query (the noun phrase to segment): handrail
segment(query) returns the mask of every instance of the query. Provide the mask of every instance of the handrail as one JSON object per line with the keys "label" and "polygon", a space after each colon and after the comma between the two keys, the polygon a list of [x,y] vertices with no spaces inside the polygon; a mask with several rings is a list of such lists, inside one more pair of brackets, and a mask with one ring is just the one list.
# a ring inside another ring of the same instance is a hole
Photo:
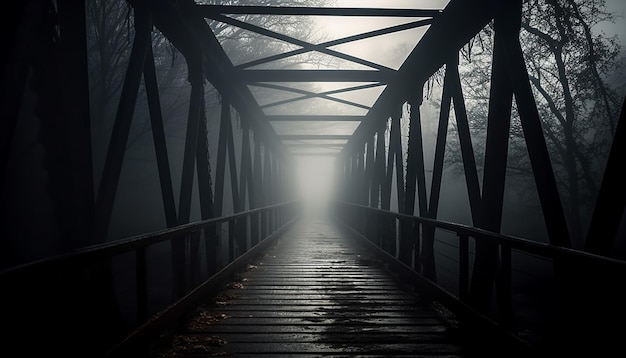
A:
{"label": "handrail", "polygon": [[[17,349],[39,355],[42,348],[68,356],[90,356],[108,351],[113,344],[118,349],[126,349],[153,333],[156,329],[172,324],[180,318],[188,307],[201,299],[199,293],[210,293],[222,280],[227,280],[251,258],[276,239],[298,217],[298,210],[292,210],[297,201],[290,201],[221,217],[204,220],[80,249],[69,253],[16,266],[0,271],[0,283],[3,288],[0,312],[4,324],[12,329],[5,342]],[[180,243],[183,248],[159,249],[148,254],[151,246],[166,241]],[[37,331],[45,331],[44,344],[37,346],[28,346],[30,339]],[[165,264],[155,259],[168,252],[171,258]],[[200,256],[200,242],[204,242],[205,254]],[[45,304],[40,303],[42,291],[45,296]],[[217,232],[224,223],[228,230]],[[71,336],[72,344],[63,344]],[[115,291],[121,287],[125,288],[123,292]],[[62,319],[66,325],[58,324]]]}
{"label": "handrail", "polygon": [[401,219],[409,220],[441,229],[457,233],[459,236],[464,235],[488,240],[492,243],[500,244],[505,243],[512,249],[516,249],[528,253],[551,258],[567,255],[581,259],[585,259],[602,261],[610,264],[619,265],[626,268],[626,261],[569,248],[552,245],[514,236],[502,234],[462,224],[394,212],[372,207],[346,202],[341,202],[340,205],[348,205],[357,208],[366,209],[377,213],[381,215],[392,216]]}
{"label": "handrail", "polygon": [[[626,277],[626,261],[485,230],[461,224],[404,214],[353,203],[336,201],[337,217],[350,230],[380,252],[390,267],[437,301],[444,303],[460,317],[469,321],[469,329],[462,334],[477,340],[484,339],[477,331],[477,325],[512,342],[518,342],[532,351],[562,353],[564,345],[572,352],[592,347],[610,347],[620,343],[621,331],[603,324],[603,318],[609,316],[618,321],[626,319],[626,309],[623,304],[626,297],[620,281],[612,282],[608,280]],[[472,244],[492,246],[485,255],[472,250]],[[454,244],[454,237],[436,237],[437,229],[456,234],[458,246]],[[541,319],[533,322],[527,315],[529,310],[534,311]],[[449,243],[440,252],[434,242]],[[519,301],[519,294],[531,299],[533,303]],[[535,266],[536,260],[543,262],[540,266]],[[483,343],[489,345],[496,344],[492,341]],[[438,267],[447,269],[439,272]]]}
{"label": "handrail", "polygon": [[184,235],[199,231],[217,224],[235,220],[293,204],[295,202],[285,202],[237,213],[227,216],[202,220],[148,233],[141,234],[118,240],[86,247],[67,253],[0,270],[0,279],[17,274],[21,274],[29,271],[38,270],[51,267],[57,265],[69,264],[73,262],[87,261],[100,258],[117,255],[126,252],[132,251],[138,248],[145,247],[168,240],[182,239]]}

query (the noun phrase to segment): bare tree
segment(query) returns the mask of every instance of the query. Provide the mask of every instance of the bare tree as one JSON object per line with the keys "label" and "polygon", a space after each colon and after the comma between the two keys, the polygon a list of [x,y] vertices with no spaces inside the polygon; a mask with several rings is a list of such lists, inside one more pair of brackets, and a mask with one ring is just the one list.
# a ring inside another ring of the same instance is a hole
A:
{"label": "bare tree", "polygon": [[[615,20],[615,15],[606,12],[605,0],[531,0],[524,2],[520,39],[554,168],[568,218],[574,244],[581,247],[588,214],[591,209],[604,166],[604,160],[612,139],[620,103],[616,90],[608,85],[605,77],[615,64],[620,48],[616,38],[592,31],[597,24]],[[476,141],[477,149],[480,153],[484,144],[481,131],[486,124],[490,70],[493,42],[493,28],[488,26],[462,50],[462,78],[468,110]],[[531,178],[528,174],[530,166],[523,163],[527,159],[522,132],[514,110],[510,134],[509,165],[509,174],[520,173],[520,177]],[[516,189],[534,190],[530,180],[522,180],[528,184]],[[459,160],[458,154],[450,157]]]}

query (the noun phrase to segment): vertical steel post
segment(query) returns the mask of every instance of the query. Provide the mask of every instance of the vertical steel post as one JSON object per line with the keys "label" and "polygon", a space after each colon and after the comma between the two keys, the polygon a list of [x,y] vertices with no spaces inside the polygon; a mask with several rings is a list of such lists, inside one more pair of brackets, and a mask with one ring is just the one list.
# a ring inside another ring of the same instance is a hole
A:
{"label": "vertical steel post", "polygon": [[373,207],[380,208],[382,207],[382,188],[384,184],[386,175],[386,164],[385,141],[385,137],[386,127],[381,127],[377,132],[377,137],[376,148],[374,181],[375,187],[373,191]]}
{"label": "vertical steel post", "polygon": [[[208,139],[208,131],[205,104],[203,96],[201,103],[200,122],[198,133],[199,137],[198,140],[196,157],[197,177],[201,215],[201,219],[204,220],[215,217],[213,189],[213,183],[211,175],[209,146]],[[205,263],[207,271],[209,277],[217,270],[217,252],[218,242],[216,229],[215,225],[202,230],[204,238],[205,246]],[[194,276],[194,284],[200,284],[200,273],[199,262],[192,265]],[[195,259],[199,259],[199,240],[194,238],[192,254]]]}
{"label": "vertical steel post", "polygon": [[[502,32],[495,31],[494,48],[486,142],[480,219],[476,226],[494,232],[500,232],[505,181],[512,99],[513,93],[509,77],[508,79],[504,51],[504,43],[507,39]],[[470,303],[481,312],[488,313],[490,308],[497,263],[497,246],[477,239],[476,246],[476,256],[469,294]],[[498,23],[506,19],[499,18],[495,20]]]}
{"label": "vertical steel post", "polygon": [[396,177],[396,182],[398,210],[400,213],[404,213],[405,202],[406,184],[404,158],[404,154],[402,148],[400,116],[396,116],[392,121],[392,124],[390,144],[394,148]]}
{"label": "vertical steel post", "polygon": [[[70,230],[62,235],[68,235],[69,246],[73,249],[89,243],[83,242],[90,237],[93,224],[94,206],[94,191],[89,91],[88,60],[86,25],[86,10],[85,3],[68,0],[60,0],[56,2],[58,8],[59,24],[61,35],[59,39],[57,51],[60,70],[63,114],[65,120],[64,131],[68,139],[69,149],[71,182],[68,195],[65,199],[69,204],[72,211],[67,213],[63,221],[67,222]],[[10,90],[15,91],[16,87]]]}
{"label": "vertical steel post", "polygon": [[[248,208],[251,208],[253,203],[253,191],[250,185],[251,169],[250,137],[249,133],[250,129],[246,121],[242,121],[242,144],[239,182],[240,186],[239,188],[240,210],[244,211]],[[242,252],[245,250],[247,243],[247,218],[239,220],[238,219],[236,225],[238,230],[236,244],[238,252]],[[246,204],[246,197],[248,203],[248,207]]]}
{"label": "vertical steel post", "polygon": [[174,227],[177,223],[177,218],[176,207],[172,183],[163,122],[155,67],[152,49],[149,45],[143,71],[151,123],[153,139],[159,175],[162,199],[167,227]]}
{"label": "vertical steel post", "polygon": [[533,172],[538,194],[545,220],[546,226],[551,244],[566,247],[571,247],[571,240],[556,181],[535,100],[533,96],[530,82],[519,38],[521,22],[522,1],[507,3],[506,13],[502,14],[502,21],[496,20],[496,33],[501,32],[504,39],[502,43],[502,55],[505,59],[512,86]]}
{"label": "vertical steel post", "polygon": [[229,163],[229,170],[230,174],[231,186],[233,209],[235,213],[239,212],[244,209],[240,205],[241,200],[238,188],[239,188],[238,181],[236,155],[235,149],[233,129],[231,125],[230,105],[229,105],[226,113],[222,112],[222,116],[227,115],[226,125],[228,138],[227,144]]}
{"label": "vertical steel post", "polygon": [[[437,218],[443,172],[445,151],[448,129],[449,117],[451,105],[451,97],[450,80],[451,74],[457,66],[456,61],[451,61],[446,64],[446,73],[444,79],[443,89],[437,134],[436,139],[431,186],[428,208],[428,217],[433,219]],[[435,228],[428,225],[422,225],[423,232],[422,253],[421,262],[424,275],[431,280],[435,280],[436,276],[434,257],[434,246]]]}
{"label": "vertical steel post", "polygon": [[449,86],[454,106],[457,129],[462,156],[471,213],[474,225],[478,225],[481,199],[480,187],[469,127],[468,119],[458,69],[458,55],[454,57],[454,66],[450,65],[446,70],[446,76],[450,76]]}
{"label": "vertical steel post", "polygon": [[221,112],[220,129],[218,141],[218,152],[216,169],[215,190],[214,197],[215,212],[216,216],[221,216],[223,212],[223,205],[224,189],[226,170],[226,164],[227,146],[229,139],[230,125],[230,104],[226,98],[222,98],[221,103]]}
{"label": "vertical steel post", "polygon": [[[407,155],[407,167],[404,213],[410,215],[414,214],[416,190],[417,190],[419,211],[419,216],[427,216],[427,211],[424,160],[421,123],[420,111],[421,99],[421,95],[411,105],[411,119],[409,129],[409,141]],[[408,222],[404,223],[401,236],[400,248],[401,260],[407,264],[411,264],[411,251],[415,257],[419,256],[420,244],[419,237],[414,237],[413,231]],[[415,232],[419,235],[419,230]]]}
{"label": "vertical steel post", "polygon": [[600,255],[611,256],[613,247],[624,212],[626,204],[626,171],[623,170],[623,153],[626,153],[626,98],[622,102],[622,107],[604,173],[592,216],[590,225],[585,244],[585,251]]}
{"label": "vertical steel post", "polygon": [[[252,208],[257,208],[261,206],[263,189],[262,176],[262,162],[261,145],[260,140],[255,132],[254,141],[254,159],[253,170],[251,174],[251,178],[252,186],[255,188],[253,192],[254,196],[252,203]],[[253,246],[260,241],[260,218],[259,214],[255,214],[250,217],[251,224],[251,245]]]}
{"label": "vertical steel post", "polygon": [[[191,95],[190,99],[183,162],[183,166],[181,179],[179,203],[178,225],[189,223],[191,210],[191,201],[193,188],[195,165],[197,154],[198,136],[203,96],[204,96],[204,81],[202,71],[202,56],[199,52],[191,55],[187,59],[189,70],[189,79],[191,83]],[[188,289],[191,280],[190,253],[191,238],[188,236],[183,239],[176,240],[172,240],[172,266],[175,273],[174,277],[175,285],[175,297],[182,297]]]}
{"label": "vertical steel post", "polygon": [[375,204],[375,176],[374,150],[375,140],[373,134],[366,143],[366,155],[364,172],[365,176],[365,186],[364,190],[365,194],[365,205],[372,207],[377,204]]}
{"label": "vertical steel post", "polygon": [[150,38],[152,27],[149,11],[143,2],[139,2],[135,7],[135,35],[125,78],[121,93],[114,124],[109,144],[97,197],[94,220],[93,243],[104,242],[106,239],[116,193],[129,134],[143,68],[147,52],[150,45]]}
{"label": "vertical steel post", "polygon": [[[372,135],[367,142],[365,165],[364,175],[365,174],[364,180],[366,184],[364,190],[365,198],[366,200],[365,205],[373,208],[375,204],[376,186],[375,167],[374,156],[374,149],[375,139],[373,135]],[[376,238],[376,222],[375,217],[371,211],[365,209],[363,217],[365,221],[364,225],[365,235],[370,241],[374,241]]]}
{"label": "vertical steel post", "polygon": [[242,121],[242,136],[241,159],[239,175],[239,188],[240,210],[243,211],[250,207],[250,196],[248,192],[249,187],[249,183],[248,179],[250,174],[249,173],[251,165],[250,142],[249,129],[248,124],[244,121]]}
{"label": "vertical steel post", "polygon": [[[272,193],[271,190],[271,160],[270,149],[265,143],[264,147],[263,174],[263,190],[264,192],[262,206],[266,206],[271,204]],[[261,235],[263,239],[269,235],[268,230],[268,221],[269,213],[268,211],[264,211],[261,216]]]}
{"label": "vertical steel post", "polygon": [[[381,208],[382,196],[382,189],[385,181],[386,173],[385,137],[385,125],[377,131],[374,176],[374,188],[372,192],[372,206],[375,208]],[[389,237],[387,236],[389,231],[387,226],[386,226],[389,221],[385,216],[377,215],[374,221],[375,229],[375,241],[383,250],[387,250],[388,248]]]}

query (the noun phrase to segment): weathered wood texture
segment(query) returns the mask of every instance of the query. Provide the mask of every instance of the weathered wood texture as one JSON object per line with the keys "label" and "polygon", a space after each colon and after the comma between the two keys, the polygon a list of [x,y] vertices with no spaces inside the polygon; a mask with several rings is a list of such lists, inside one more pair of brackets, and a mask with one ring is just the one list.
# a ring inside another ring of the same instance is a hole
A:
{"label": "weathered wood texture", "polygon": [[207,299],[170,338],[155,349],[154,357],[200,357],[221,354],[232,356],[388,356],[463,356],[463,351],[457,340],[453,323],[442,310],[420,300],[419,296],[403,285],[360,245],[339,232],[338,228],[324,222],[300,222],[282,237],[256,262],[250,263],[247,270],[238,275],[223,291]]}

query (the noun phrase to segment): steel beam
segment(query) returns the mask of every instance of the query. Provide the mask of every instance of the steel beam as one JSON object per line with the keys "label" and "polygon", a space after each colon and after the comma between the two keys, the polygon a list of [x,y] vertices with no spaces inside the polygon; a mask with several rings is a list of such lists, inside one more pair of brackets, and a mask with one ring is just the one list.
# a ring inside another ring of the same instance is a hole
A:
{"label": "steel beam", "polygon": [[395,73],[384,72],[377,70],[280,70],[268,69],[266,70],[239,70],[233,71],[233,75],[242,83],[249,84],[259,82],[368,82],[389,83],[395,78]]}
{"label": "steel beam", "polygon": [[623,168],[623,156],[626,151],[626,98],[622,102],[622,107],[606,166],[592,216],[590,225],[585,244],[585,251],[600,255],[608,256],[612,256],[612,252],[617,233],[623,217],[626,204],[626,186],[623,185],[626,181],[626,172]]}
{"label": "steel beam", "polygon": [[[406,180],[405,185],[406,189],[405,194],[404,213],[410,215],[414,215],[415,199],[417,193],[418,200],[419,216],[424,217],[428,215],[428,206],[426,192],[424,160],[423,143],[420,108],[421,104],[421,91],[415,100],[411,104],[411,112],[409,130],[409,140],[407,154]],[[409,226],[404,223],[401,237],[403,260],[406,263],[410,262],[408,256],[412,250],[414,255],[415,270],[419,269],[418,264],[423,261],[420,257],[420,252],[419,227],[415,226],[409,232]],[[424,274],[431,280],[434,276],[434,272],[424,269]],[[420,249],[425,250],[429,256],[428,247]]]}
{"label": "steel beam", "polygon": [[196,11],[205,17],[209,17],[215,14],[242,14],[265,15],[295,15],[318,16],[355,16],[378,17],[434,17],[441,14],[441,10],[433,9],[402,9],[380,8],[360,8],[338,7],[302,7],[280,6],[259,6],[213,5],[197,4]]}
{"label": "steel beam", "polygon": [[4,16],[5,21],[2,36],[3,43],[7,44],[8,50],[3,51],[1,58],[0,107],[0,157],[0,188],[4,188],[4,184],[7,177],[9,160],[11,155],[11,150],[25,89],[28,81],[29,65],[24,59],[33,58],[37,48],[33,46],[26,46],[22,44],[35,43],[39,37],[40,19],[46,12],[44,3],[36,7],[37,11],[30,10],[30,16],[12,16],[17,13],[22,14],[30,3],[21,2],[15,4],[10,16]]}
{"label": "steel beam", "polygon": [[240,206],[240,196],[238,188],[237,164],[236,157],[234,138],[233,130],[231,125],[230,108],[230,104],[228,107],[228,112],[227,133],[228,137],[227,144],[229,163],[229,167],[231,183],[232,197],[233,209],[235,213],[245,210]]}
{"label": "steel beam", "polygon": [[[248,178],[250,177],[252,168],[250,146],[250,142],[249,127],[243,124],[242,130],[241,157],[239,183],[239,188],[240,210],[245,210],[251,208],[252,200],[252,195],[248,191],[250,187]],[[246,199],[247,197],[249,206],[246,205]]]}
{"label": "steel beam", "polygon": [[375,173],[375,190],[374,194],[375,198],[374,207],[380,208],[382,200],[381,196],[383,184],[386,176],[386,164],[385,141],[385,137],[386,127],[383,126],[377,133],[376,142]]}
{"label": "steel beam", "polygon": [[393,139],[392,132],[394,130],[393,123],[393,118],[391,125],[389,128],[388,151],[386,155],[386,169],[383,180],[381,184],[381,209],[386,210],[391,210],[391,198],[393,179],[393,174],[395,153],[395,149],[392,142]]}
{"label": "steel beam", "polygon": [[[178,225],[189,223],[190,219],[195,166],[197,158],[197,153],[202,105],[204,94],[201,60],[202,54],[198,52],[194,55],[187,58],[189,70],[189,79],[191,83],[191,89],[185,143],[183,157],[183,164],[180,187],[178,214]],[[175,240],[171,241],[172,255],[172,264],[174,275],[174,296],[179,298],[186,294],[191,282],[191,269],[196,262],[191,255],[197,255],[197,250],[191,250],[197,247],[197,237],[190,235],[181,240]]]}
{"label": "steel beam", "polygon": [[413,102],[411,106],[411,118],[409,129],[409,141],[407,153],[407,163],[406,186],[404,213],[410,215],[414,214],[415,199],[416,193],[418,197],[419,216],[427,216],[428,209],[426,199],[425,174],[423,145],[420,108],[421,102],[421,95],[418,102]]}
{"label": "steel beam", "polygon": [[[393,79],[380,95],[366,116],[367,117],[355,131],[348,147],[358,144],[364,142],[366,135],[374,131],[380,125],[380,121],[387,117],[389,108],[401,104],[410,99],[416,91],[420,91],[424,82],[453,56],[493,18],[492,2],[481,0],[451,0],[446,7],[441,15],[436,17],[432,24],[399,69]],[[348,148],[343,151],[349,153]]]}
{"label": "steel beam", "polygon": [[326,152],[322,153],[318,152],[292,152],[291,154],[294,156],[322,156],[322,157],[326,156],[330,156],[334,157],[338,155],[339,153],[340,152],[329,153],[331,152]]}
{"label": "steel beam", "polygon": [[159,175],[162,199],[167,227],[173,227],[177,225],[177,214],[172,182],[164,128],[155,67],[152,49],[149,45],[143,72],[151,123],[153,139]]}
{"label": "steel beam", "polygon": [[198,131],[198,139],[196,155],[196,161],[201,213],[201,219],[206,219],[213,218],[215,215],[214,209],[213,186],[213,182],[211,175],[209,146],[208,139],[207,119],[206,117],[204,99],[202,99],[200,114],[200,123]]}
{"label": "steel beam", "polygon": [[[213,190],[213,181],[211,175],[210,159],[206,112],[204,99],[203,97],[201,106],[200,121],[198,132],[198,142],[196,156],[197,178],[199,197],[201,219],[204,220],[216,217],[215,212]],[[207,274],[210,276],[217,271],[217,251],[218,243],[216,227],[211,227],[203,230],[205,246],[205,259]],[[199,262],[192,265],[193,271],[193,279],[194,285],[200,283],[200,277]],[[196,246],[199,253],[199,240],[194,238],[191,244]],[[199,258],[198,253],[194,253],[193,247],[191,253],[195,259]]]}
{"label": "steel beam", "polygon": [[261,87],[302,94],[302,96],[291,98],[270,103],[261,106],[262,109],[286,104],[313,98],[320,98],[326,100],[337,102],[343,104],[352,106],[363,109],[370,109],[370,107],[362,104],[331,96],[330,95],[382,86],[380,83],[372,83],[356,86],[315,93],[310,91],[284,86],[268,83],[255,83],[254,86]]}
{"label": "steel beam", "polygon": [[86,25],[86,9],[84,3],[79,3],[69,0],[56,1],[58,9],[59,23],[61,34],[58,44],[58,59],[60,70],[61,81],[60,85],[63,97],[64,129],[68,138],[71,176],[71,197],[64,198],[72,204],[72,213],[66,213],[71,232],[62,234],[71,237],[73,248],[87,244],[85,240],[90,234],[93,226],[94,202],[94,188],[92,154],[92,148],[89,91],[89,78]]}
{"label": "steel beam", "polygon": [[344,144],[335,144],[315,143],[285,143],[284,145],[291,148],[295,147],[300,148],[304,147],[311,148],[342,148]]}
{"label": "steel beam", "polygon": [[317,134],[283,134],[278,137],[283,140],[348,140],[352,137],[350,135],[328,134],[327,135]]}
{"label": "steel beam", "polygon": [[236,68],[248,68],[294,56],[317,50],[351,42],[401,31],[428,25],[432,23],[432,19],[427,19],[385,28],[373,31],[358,34],[313,45],[301,47],[301,48],[265,57],[237,65]]}
{"label": "steel beam", "polygon": [[[433,163],[433,168],[429,199],[427,210],[427,217],[434,219],[437,218],[440,196],[444,164],[444,159],[451,105],[451,79],[452,73],[457,66],[456,61],[446,64],[446,73],[444,79],[443,90],[441,102]],[[425,276],[432,279],[436,279],[434,251],[435,228],[426,225],[422,225],[422,231],[423,237],[420,261],[422,265]]]}
{"label": "steel beam", "polygon": [[[456,61],[446,64],[446,73],[444,79],[443,89],[439,116],[439,120],[436,138],[435,150],[433,164],[433,170],[428,207],[428,217],[433,219],[437,218],[443,172],[445,150],[447,138],[451,104],[451,77],[454,70],[449,67],[457,68]],[[430,230],[429,234],[424,236],[434,236],[434,230]]]}
{"label": "steel beam", "polygon": [[481,195],[476,162],[474,154],[469,125],[458,69],[458,55],[454,57],[454,64],[446,68],[446,75],[451,77],[449,84],[454,107],[456,124],[463,161],[467,189],[472,219],[475,226],[479,221],[479,217],[481,201]]}
{"label": "steel beam", "polygon": [[346,121],[351,122],[358,122],[363,120],[366,116],[356,115],[299,115],[296,114],[292,115],[266,115],[265,118],[267,121],[274,122],[278,122],[289,121],[293,122],[308,121],[321,121],[342,122]]}
{"label": "steel beam", "polygon": [[504,31],[505,39],[503,53],[505,57],[512,87],[514,92],[518,111],[540,201],[550,242],[552,244],[564,247],[571,247],[571,239],[550,157],[545,139],[541,121],[532,90],[519,38],[522,5],[520,0],[518,4],[506,9],[512,13],[511,19],[500,26],[496,31]]}
{"label": "steel beam", "polygon": [[[494,41],[494,51],[492,63],[492,72],[484,163],[483,188],[481,204],[480,219],[475,225],[483,229],[494,232],[500,232],[501,226],[506,170],[513,91],[507,71],[506,58],[504,52],[504,42],[508,40],[501,31],[496,31]],[[476,244],[476,257],[469,292],[469,303],[483,314],[490,311],[498,257],[497,246],[492,243],[479,241]],[[497,18],[496,22],[506,20]]]}
{"label": "steel beam", "polygon": [[199,15],[195,2],[191,0],[180,0],[175,4],[168,2],[151,2],[155,26],[187,57],[188,53],[199,50],[205,55],[204,69],[206,78],[220,93],[223,97],[228,98],[231,104],[238,110],[242,117],[266,143],[271,144],[275,148],[277,155],[284,156],[285,152],[281,148],[275,132],[269,123],[263,120],[263,113],[251,92],[247,87],[235,79],[233,65],[203,17]]}
{"label": "steel beam", "polygon": [[188,58],[190,76],[191,88],[185,144],[183,156],[183,164],[180,190],[178,220],[178,225],[188,223],[190,219],[192,190],[194,178],[195,165],[199,135],[201,111],[204,92],[202,76],[200,53],[198,53],[196,58]]}
{"label": "steel beam", "polygon": [[92,242],[97,243],[106,241],[106,239],[120,175],[136,101],[146,56],[150,43],[150,36],[152,27],[149,10],[142,6],[142,2],[135,6],[135,36],[117,110],[100,184],[97,194],[94,221],[94,228]]}
{"label": "steel beam", "polygon": [[223,212],[223,205],[224,189],[226,170],[226,161],[228,137],[228,133],[230,130],[230,105],[226,99],[222,99],[221,106],[221,116],[217,152],[217,161],[216,172],[214,202],[216,215],[221,216]]}
{"label": "steel beam", "polygon": [[365,190],[366,205],[372,207],[375,194],[375,173],[374,146],[375,140],[374,136],[372,136],[366,143],[365,175]]}
{"label": "steel beam", "polygon": [[336,51],[326,47],[312,44],[308,42],[294,38],[290,36],[280,33],[252,24],[241,21],[234,18],[221,15],[213,15],[212,19],[253,32],[272,38],[299,46],[308,51],[316,51],[348,61],[382,71],[389,72],[393,71],[393,69],[368,60],[350,55],[343,52]]}
{"label": "steel beam", "polygon": [[[251,202],[251,208],[257,208],[261,206],[263,189],[262,167],[262,162],[261,143],[258,137],[254,137],[254,150],[252,171],[250,177],[252,186],[254,190],[250,192],[253,196]],[[260,241],[259,232],[260,217],[258,213],[250,216],[251,234],[251,245],[255,245]]]}

